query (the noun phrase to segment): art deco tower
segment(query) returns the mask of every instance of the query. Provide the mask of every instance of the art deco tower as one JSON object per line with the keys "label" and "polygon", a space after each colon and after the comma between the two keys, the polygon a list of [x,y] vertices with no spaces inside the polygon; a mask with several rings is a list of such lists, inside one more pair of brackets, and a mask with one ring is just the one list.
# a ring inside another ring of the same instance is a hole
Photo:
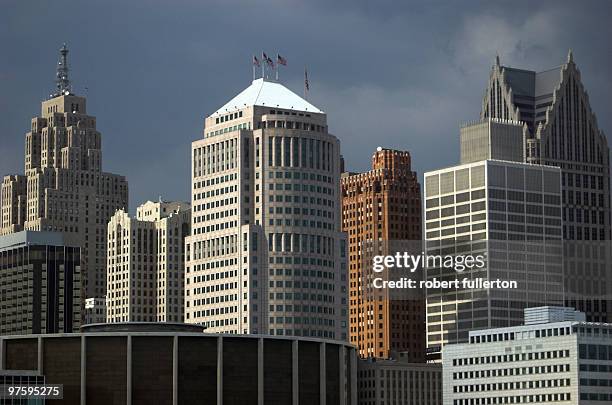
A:
{"label": "art deco tower", "polygon": [[[425,347],[425,297],[400,297],[400,293],[391,295],[369,294],[368,281],[371,264],[367,263],[368,251],[378,243],[380,248],[392,250],[387,244],[399,243],[420,243],[422,237],[421,190],[417,175],[411,168],[410,152],[378,148],[372,157],[372,170],[364,173],[345,173],[342,177],[342,229],[348,234],[349,260],[349,284],[350,342],[358,347],[360,357],[390,357],[393,352],[403,352],[410,361],[417,362],[424,361]],[[391,254],[387,251],[377,253]]]}
{"label": "art deco tower", "polygon": [[2,218],[0,233],[7,234],[23,230],[54,231],[63,232],[66,244],[81,247],[84,298],[93,297],[104,297],[106,290],[106,224],[115,211],[128,206],[128,187],[126,179],[122,176],[102,172],[101,134],[96,129],[96,118],[87,114],[86,98],[74,94],[71,90],[67,60],[68,50],[65,45],[61,49],[57,72],[57,89],[48,99],[42,102],[41,115],[32,119],[30,131],[26,135],[25,160],[25,175],[5,176],[2,186]]}
{"label": "art deco tower", "polygon": [[260,78],[205,120],[204,139],[192,143],[192,235],[186,240],[186,322],[205,324],[211,332],[272,334],[347,339],[346,264],[346,240],[340,230],[340,147],[338,139],[328,132],[326,114],[276,81]]}

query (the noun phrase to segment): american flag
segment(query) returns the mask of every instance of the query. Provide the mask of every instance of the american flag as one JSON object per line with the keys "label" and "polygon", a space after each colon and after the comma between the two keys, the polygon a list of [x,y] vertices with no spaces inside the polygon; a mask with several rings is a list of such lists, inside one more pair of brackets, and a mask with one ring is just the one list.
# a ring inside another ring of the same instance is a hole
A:
{"label": "american flag", "polygon": [[308,91],[309,91],[309,83],[308,74],[306,69],[305,67],[304,73],[305,77],[304,78],[304,82],[305,90]]}
{"label": "american flag", "polygon": [[277,54],[277,63],[280,65],[286,66],[288,61],[279,54]]}
{"label": "american flag", "polygon": [[273,67],[274,67],[274,63],[272,59],[267,56],[265,52],[262,52],[262,57],[263,61],[265,61],[268,66]]}
{"label": "american flag", "polygon": [[258,67],[260,66],[260,62],[256,56],[254,54],[253,56],[253,60],[252,62],[254,66],[258,66]]}

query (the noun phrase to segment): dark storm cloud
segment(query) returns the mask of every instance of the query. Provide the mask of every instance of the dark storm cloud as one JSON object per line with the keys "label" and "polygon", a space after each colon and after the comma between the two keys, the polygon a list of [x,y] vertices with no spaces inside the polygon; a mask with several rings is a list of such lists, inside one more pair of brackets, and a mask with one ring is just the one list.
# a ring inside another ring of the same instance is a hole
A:
{"label": "dark storm cloud", "polygon": [[81,2],[3,1],[0,19],[0,174],[22,172],[24,135],[31,117],[39,113],[39,103],[52,89],[57,50],[63,41],[69,42],[73,84],[80,94],[87,90],[89,112],[98,117],[98,126],[103,135],[104,169],[129,176],[131,209],[148,198],[189,199],[190,142],[202,136],[203,118],[249,84],[251,77],[250,54],[279,52],[289,60],[289,66],[281,71],[281,80],[301,95],[304,65],[308,66],[311,84],[310,100],[329,114],[330,131],[339,137],[349,170],[367,170],[372,152],[378,145],[411,150],[416,171],[422,171],[454,164],[458,159],[458,128],[461,122],[478,118],[481,100],[495,54],[499,53],[503,63],[539,71],[561,64],[572,47],[602,130],[612,133],[608,94],[612,93],[612,52],[608,40],[612,35],[608,22],[612,8],[609,2],[489,2],[323,1],[216,1]]}

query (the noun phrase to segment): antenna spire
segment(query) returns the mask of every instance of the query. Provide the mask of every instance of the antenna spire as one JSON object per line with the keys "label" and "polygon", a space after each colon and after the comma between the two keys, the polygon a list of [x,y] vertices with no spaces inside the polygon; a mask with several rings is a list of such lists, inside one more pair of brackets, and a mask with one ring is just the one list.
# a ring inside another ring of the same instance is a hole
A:
{"label": "antenna spire", "polygon": [[68,76],[69,71],[67,57],[69,51],[65,43],[60,50],[60,57],[58,63],[56,75],[56,85],[57,89],[56,96],[64,94],[69,93],[71,89],[71,85]]}

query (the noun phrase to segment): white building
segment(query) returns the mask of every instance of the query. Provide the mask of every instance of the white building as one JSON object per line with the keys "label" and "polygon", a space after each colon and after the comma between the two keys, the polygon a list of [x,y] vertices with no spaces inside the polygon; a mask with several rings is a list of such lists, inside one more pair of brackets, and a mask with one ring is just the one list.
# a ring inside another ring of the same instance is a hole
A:
{"label": "white building", "polygon": [[186,322],[204,324],[213,332],[236,333],[267,333],[277,335],[311,336],[346,339],[347,310],[345,237],[340,231],[340,146],[337,138],[328,133],[326,114],[276,81],[261,78],[253,81],[251,85],[205,120],[204,139],[192,143],[192,235],[187,239]]}
{"label": "white building", "polygon": [[107,315],[107,322],[131,322],[136,321],[165,322],[184,322],[184,239],[190,232],[191,215],[190,204],[183,202],[153,202],[149,201],[137,208],[137,218],[132,218],[123,210],[118,210],[108,223],[108,291],[106,299]]}
{"label": "white building", "polygon": [[[544,403],[576,404],[583,405],[612,403],[612,324],[593,323],[571,320],[564,320],[559,322],[526,324],[527,325],[470,332],[468,343],[448,345],[443,348],[443,396],[445,405],[481,405],[485,404]],[[564,308],[548,308],[550,319],[576,318],[573,311],[567,313]],[[526,311],[525,318],[534,316]]]}
{"label": "white building", "polygon": [[481,279],[491,281],[499,280],[516,282],[516,288],[473,288],[427,289],[427,345],[429,353],[438,353],[443,344],[466,342],[469,330],[520,325],[523,321],[523,309],[532,306],[563,305],[563,284],[561,194],[561,177],[559,168],[504,161],[486,160],[425,173],[425,233],[426,253],[432,255],[483,255],[486,263],[485,267],[458,272],[453,268],[426,268],[427,280]]}

